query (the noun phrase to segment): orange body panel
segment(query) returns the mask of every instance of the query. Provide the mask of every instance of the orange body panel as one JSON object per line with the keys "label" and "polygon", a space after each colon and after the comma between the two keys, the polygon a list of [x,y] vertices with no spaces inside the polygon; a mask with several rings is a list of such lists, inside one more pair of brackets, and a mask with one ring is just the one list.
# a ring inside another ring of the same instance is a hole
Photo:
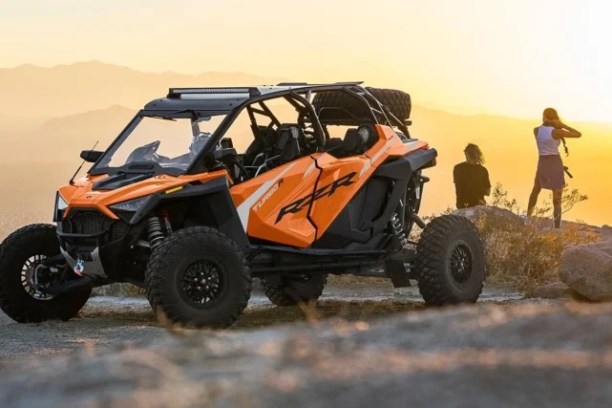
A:
{"label": "orange body panel", "polygon": [[367,151],[363,155],[340,159],[336,159],[328,154],[323,154],[316,162],[323,171],[316,189],[320,189],[325,186],[332,185],[340,179],[340,184],[332,194],[326,195],[315,201],[312,207],[310,217],[313,221],[317,229],[317,238],[322,236],[337,216],[374,172],[377,166],[383,163],[389,156],[389,151],[402,148],[404,144],[395,133],[391,127],[376,125],[378,141]]}
{"label": "orange body panel", "polygon": [[307,247],[316,239],[316,230],[308,217],[308,208],[304,208],[300,211],[286,213],[280,218],[281,210],[294,203],[308,206],[306,202],[312,195],[320,172],[315,165],[315,160],[311,157],[304,157],[273,169],[257,177],[232,187],[230,191],[242,222],[248,236],[297,247]]}
{"label": "orange body panel", "polygon": [[322,170],[321,176],[317,185],[317,190],[320,197],[315,200],[312,205],[310,216],[317,229],[317,239],[322,235],[337,216],[368,179],[374,168],[370,166],[370,158],[365,155],[356,156],[347,158],[338,159],[326,153],[318,156],[317,163]]}
{"label": "orange body panel", "polygon": [[415,150],[427,148],[427,144],[419,141],[404,144],[391,127],[376,125],[378,140],[365,154],[344,158],[337,158],[327,153],[317,153],[280,166],[261,175],[231,188],[231,195],[248,236],[262,239],[280,244],[303,248],[311,245],[317,239],[322,236],[343,209],[367,181],[376,168],[391,156],[404,156]]}
{"label": "orange body panel", "polygon": [[93,191],[92,187],[94,183],[109,176],[106,175],[86,176],[76,180],[73,185],[65,185],[60,188],[59,192],[68,205],[63,217],[66,217],[73,208],[96,208],[101,212],[113,219],[119,219],[109,208],[109,206],[117,203],[134,199],[181,186],[189,183],[196,182],[204,183],[210,180],[216,179],[220,177],[227,177],[229,183],[230,181],[226,171],[217,171],[216,172],[193,175],[172,176],[168,175],[160,175],[110,191]]}
{"label": "orange body panel", "polygon": [[[339,214],[367,181],[378,166],[390,157],[404,156],[415,150],[427,148],[427,144],[419,141],[403,143],[390,127],[376,125],[378,141],[362,155],[344,158],[337,158],[327,153],[319,153],[298,159],[275,168],[259,176],[230,188],[230,193],[247,236],[280,244],[302,248],[309,247],[314,241],[322,236]],[[110,191],[92,191],[93,184],[109,175],[86,176],[60,188],[59,192],[68,204],[64,217],[74,208],[95,208],[114,220],[118,218],[109,207],[114,204],[173,189],[192,182],[202,183],[224,177],[230,186],[232,182],[226,170],[216,172],[182,176],[160,175]]]}

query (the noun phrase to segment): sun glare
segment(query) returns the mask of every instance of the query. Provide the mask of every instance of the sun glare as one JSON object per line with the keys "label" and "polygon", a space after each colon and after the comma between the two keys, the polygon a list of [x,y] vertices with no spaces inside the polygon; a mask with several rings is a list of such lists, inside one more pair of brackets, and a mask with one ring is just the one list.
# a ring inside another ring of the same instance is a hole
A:
{"label": "sun glare", "polygon": [[[609,42],[612,37],[612,26],[609,22],[609,12],[605,13],[591,5],[589,9],[589,16],[587,28],[585,31],[585,55],[590,56],[592,60],[590,76],[583,78],[591,84],[590,88],[593,93],[593,100],[588,105],[593,111],[593,119],[609,121],[612,119],[612,84],[612,47]],[[603,2],[608,9],[612,12],[612,5],[607,2]]]}

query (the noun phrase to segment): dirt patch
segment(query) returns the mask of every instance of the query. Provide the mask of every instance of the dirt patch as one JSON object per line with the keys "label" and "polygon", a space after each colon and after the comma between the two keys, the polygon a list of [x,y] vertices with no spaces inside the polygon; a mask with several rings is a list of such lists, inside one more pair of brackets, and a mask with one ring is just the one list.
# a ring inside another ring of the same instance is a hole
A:
{"label": "dirt patch", "polygon": [[376,318],[387,317],[399,313],[424,309],[424,304],[406,301],[385,300],[381,301],[357,301],[326,300],[312,304],[307,304],[299,306],[278,308],[272,307],[248,309],[232,328],[237,330],[253,328],[258,328],[296,322],[318,322],[331,318],[342,319],[348,321],[370,320]]}
{"label": "dirt patch", "polygon": [[[385,319],[348,321],[336,318],[315,323],[302,323],[245,330],[195,331],[170,332],[149,325],[150,321],[126,320],[113,323],[101,317],[82,319],[61,326],[57,323],[19,326],[23,330],[34,329],[52,345],[83,333],[88,323],[95,322],[97,332],[115,340],[115,344],[103,348],[96,344],[55,357],[48,355],[4,367],[0,372],[0,406],[69,407],[73,406],[222,407],[230,406],[251,407],[278,406],[304,407],[493,406],[499,407],[522,406],[555,407],[608,406],[612,393],[608,385],[612,378],[612,356],[609,343],[612,336],[612,305],[577,304],[572,302],[511,301],[500,304],[489,303],[442,309],[411,310]],[[119,340],[128,333],[138,341]],[[322,308],[339,306],[333,301]]]}

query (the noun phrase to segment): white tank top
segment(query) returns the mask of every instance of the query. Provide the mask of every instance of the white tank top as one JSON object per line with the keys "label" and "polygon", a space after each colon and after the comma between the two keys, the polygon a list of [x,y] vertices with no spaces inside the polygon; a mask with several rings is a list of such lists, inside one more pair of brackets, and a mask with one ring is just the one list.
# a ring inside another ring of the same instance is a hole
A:
{"label": "white tank top", "polygon": [[543,125],[538,128],[536,139],[538,150],[540,156],[559,155],[559,150],[560,140],[554,139],[552,133],[555,127],[549,126],[545,126]]}

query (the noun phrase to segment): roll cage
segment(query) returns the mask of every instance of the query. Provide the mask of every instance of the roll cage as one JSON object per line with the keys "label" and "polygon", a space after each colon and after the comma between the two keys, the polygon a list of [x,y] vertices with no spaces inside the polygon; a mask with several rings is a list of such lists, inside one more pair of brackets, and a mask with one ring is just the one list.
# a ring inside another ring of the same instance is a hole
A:
{"label": "roll cage", "polygon": [[[407,135],[407,126],[410,122],[403,122],[392,114],[390,110],[383,105],[359,82],[340,82],[331,84],[281,83],[274,86],[244,87],[170,88],[166,97],[150,101],[138,113],[109,147],[110,150],[124,133],[132,130],[143,116],[159,117],[167,119],[189,118],[196,123],[199,117],[224,114],[226,116],[211,136],[211,141],[206,148],[202,149],[187,168],[185,174],[201,173],[203,160],[215,146],[219,144],[240,113],[246,110],[253,128],[257,126],[255,113],[269,118],[271,125],[281,126],[281,122],[266,104],[267,101],[283,98],[295,108],[300,119],[311,128],[310,134],[316,142],[316,150],[322,149],[329,137],[325,125],[350,125],[362,123],[381,124],[397,127]],[[365,116],[357,117],[351,112],[345,111],[343,119],[328,114],[322,122],[320,116],[322,108],[318,113],[313,105],[313,95],[324,92],[342,92],[358,100],[364,107]]]}

